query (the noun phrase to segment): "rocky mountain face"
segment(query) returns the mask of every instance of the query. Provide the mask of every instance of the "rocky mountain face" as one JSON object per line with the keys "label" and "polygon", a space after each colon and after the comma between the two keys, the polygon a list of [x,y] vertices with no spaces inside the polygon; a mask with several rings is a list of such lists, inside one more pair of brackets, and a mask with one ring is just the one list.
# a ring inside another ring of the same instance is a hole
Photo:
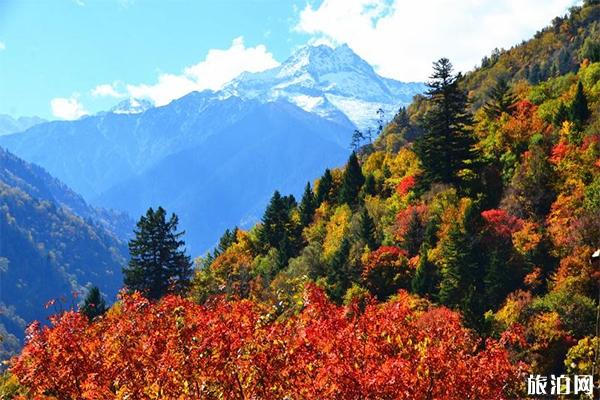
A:
{"label": "rocky mountain face", "polygon": [[223,88],[223,96],[231,95],[246,98],[256,98],[262,101],[269,101],[273,99],[285,99],[308,112],[314,113],[327,119],[336,120],[342,114],[361,130],[371,127],[377,117],[377,110],[382,109],[391,117],[402,106],[410,103],[414,95],[424,91],[424,85],[420,83],[404,83],[379,76],[369,64],[354,53],[346,44],[334,49],[325,45],[303,47],[294,54],[280,66],[260,73],[244,73]]}

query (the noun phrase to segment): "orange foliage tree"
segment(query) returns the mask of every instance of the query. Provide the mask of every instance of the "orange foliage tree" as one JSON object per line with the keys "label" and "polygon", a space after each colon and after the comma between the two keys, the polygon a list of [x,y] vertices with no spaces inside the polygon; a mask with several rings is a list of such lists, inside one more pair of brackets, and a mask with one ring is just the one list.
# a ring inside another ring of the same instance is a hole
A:
{"label": "orange foliage tree", "polygon": [[153,303],[136,294],[124,296],[108,313],[91,323],[83,315],[72,311],[53,318],[51,327],[32,325],[28,331],[28,340],[21,355],[13,361],[12,372],[29,389],[32,396],[52,396],[62,399],[266,399],[449,399],[506,399],[515,397],[523,380],[524,365],[511,361],[507,347],[513,339],[507,336],[498,341],[488,340],[484,343],[462,325],[458,314],[444,308],[427,308],[402,291],[391,301],[382,304],[368,303],[364,309],[355,304],[345,307],[334,305],[319,288],[308,286],[303,311],[286,319],[273,321],[265,311],[249,300],[228,301],[217,297],[202,306],[174,295]]}

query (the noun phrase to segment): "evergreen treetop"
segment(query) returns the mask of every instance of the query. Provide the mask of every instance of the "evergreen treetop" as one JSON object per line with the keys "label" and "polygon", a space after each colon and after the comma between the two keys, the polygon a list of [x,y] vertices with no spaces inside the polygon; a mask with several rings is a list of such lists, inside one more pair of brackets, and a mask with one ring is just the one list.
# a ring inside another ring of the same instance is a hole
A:
{"label": "evergreen treetop", "polygon": [[87,316],[87,318],[91,321],[97,317],[103,315],[107,309],[105,301],[98,287],[93,285],[89,290],[80,309],[81,313]]}
{"label": "evergreen treetop", "polygon": [[345,168],[339,193],[340,199],[340,203],[346,203],[351,206],[358,203],[360,190],[365,181],[356,153],[354,151],[350,156]]}
{"label": "evergreen treetop", "polygon": [[467,94],[459,85],[462,78],[461,74],[454,75],[452,65],[448,59],[443,58],[434,63],[434,72],[428,84],[427,99],[431,107],[425,118],[425,135],[417,141],[415,149],[421,161],[424,171],[424,180],[429,183],[436,182],[459,184],[461,180],[458,174],[459,171],[468,167],[474,158],[473,147],[475,141],[471,131],[472,120],[468,108]]}
{"label": "evergreen treetop", "polygon": [[304,227],[308,226],[313,220],[314,214],[316,207],[316,199],[311,187],[310,182],[307,182],[299,207],[300,219],[301,225]]}
{"label": "evergreen treetop", "polygon": [[186,232],[177,232],[178,218],[174,213],[167,221],[165,209],[160,207],[155,211],[150,207],[145,216],[141,217],[134,232],[135,236],[129,243],[129,250],[131,258],[127,267],[123,269],[124,281],[127,288],[132,291],[139,291],[151,299],[159,299],[168,293],[183,294],[188,288],[192,271],[192,265],[190,261],[190,257],[185,254],[185,243],[181,238]]}
{"label": "evergreen treetop", "polygon": [[577,87],[576,93],[574,98],[571,104],[571,116],[573,121],[580,130],[581,127],[590,116],[590,112],[586,95],[585,96],[583,85],[581,81],[579,81]]}
{"label": "evergreen treetop", "polygon": [[331,193],[333,186],[333,177],[330,170],[326,169],[323,175],[320,179],[318,183],[316,198],[317,206],[321,204],[322,202],[331,200]]}
{"label": "evergreen treetop", "polygon": [[510,88],[506,79],[500,78],[495,86],[491,90],[489,94],[489,99],[485,105],[484,103],[483,110],[485,111],[489,118],[494,119],[498,118],[504,113],[508,113],[510,109],[517,101],[517,97],[511,93]]}

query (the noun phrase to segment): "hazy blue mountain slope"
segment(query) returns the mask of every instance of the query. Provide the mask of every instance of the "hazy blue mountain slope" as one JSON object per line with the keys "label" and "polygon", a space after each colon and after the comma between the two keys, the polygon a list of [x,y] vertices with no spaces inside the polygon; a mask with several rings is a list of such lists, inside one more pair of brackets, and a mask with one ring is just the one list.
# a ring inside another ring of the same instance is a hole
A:
{"label": "hazy blue mountain slope", "polygon": [[249,100],[248,106],[251,110],[246,117],[219,133],[212,136],[196,147],[171,155],[144,173],[113,188],[96,199],[96,203],[108,206],[120,206],[132,214],[140,214],[149,206],[163,205],[180,216],[182,225],[188,232],[186,237],[191,250],[195,255],[211,247],[224,229],[232,226],[254,223],[262,214],[264,207],[275,188],[299,194],[307,180],[315,178],[328,166],[342,164],[348,156],[348,148],[340,144],[349,141],[351,124],[339,125],[310,114],[287,102],[281,101],[264,104]]}
{"label": "hazy blue mountain slope", "polygon": [[104,113],[100,115],[87,117],[77,121],[56,121],[36,126],[20,134],[1,137],[0,143],[18,156],[42,166],[51,174],[57,177],[88,199],[96,196],[114,185],[139,173],[168,155],[196,145],[222,127],[230,124],[243,116],[242,100],[237,98],[215,101],[210,92],[191,94],[164,107],[154,108],[140,114],[124,114]]}
{"label": "hazy blue mountain slope", "polygon": [[104,222],[95,219],[98,215],[114,221],[120,217],[98,213],[63,184],[50,176],[42,169],[21,160],[0,148],[0,309],[0,324],[4,324],[8,332],[22,339],[24,325],[34,319],[42,319],[55,309],[45,310],[44,305],[48,300],[63,297],[71,304],[73,291],[79,291],[89,283],[96,284],[112,299],[121,285],[121,268],[126,261],[126,245],[109,230]]}

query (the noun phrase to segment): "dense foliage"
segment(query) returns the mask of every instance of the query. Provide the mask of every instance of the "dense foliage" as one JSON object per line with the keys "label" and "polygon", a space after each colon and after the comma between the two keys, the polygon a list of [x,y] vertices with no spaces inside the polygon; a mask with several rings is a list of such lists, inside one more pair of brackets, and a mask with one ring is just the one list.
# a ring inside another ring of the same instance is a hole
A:
{"label": "dense foliage", "polygon": [[[301,312],[282,321],[275,320],[265,308],[249,300],[226,301],[220,297],[203,306],[179,297],[167,297],[157,303],[152,303],[138,295],[126,296],[107,314],[92,324],[78,312],[69,312],[53,319],[53,327],[30,326],[28,345],[11,370],[30,391],[28,395],[64,399],[247,399],[251,398],[272,399],[292,398],[319,399],[339,398],[348,399],[378,398],[419,399],[509,399],[521,383],[522,364],[511,362],[505,345],[518,345],[518,334],[506,335],[499,341],[489,340],[484,344],[461,325],[459,315],[444,308],[431,307],[403,292],[387,303],[379,305],[369,301],[361,310],[356,302],[345,308],[332,304],[320,289],[308,285],[304,300],[305,306]],[[481,385],[472,385],[476,379]]]}

